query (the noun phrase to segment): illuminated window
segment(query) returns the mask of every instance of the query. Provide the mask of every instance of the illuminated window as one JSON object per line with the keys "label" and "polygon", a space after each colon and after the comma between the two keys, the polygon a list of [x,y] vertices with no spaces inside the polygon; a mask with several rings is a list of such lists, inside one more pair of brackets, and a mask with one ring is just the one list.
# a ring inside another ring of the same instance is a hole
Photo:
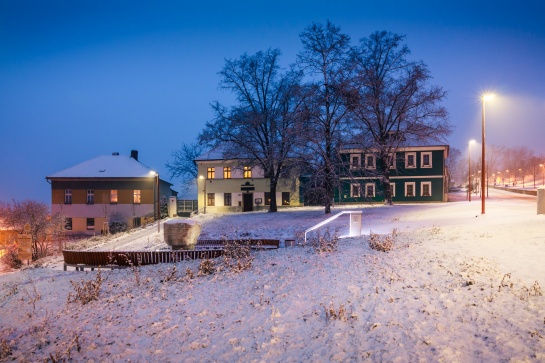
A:
{"label": "illuminated window", "polygon": [[405,168],[416,168],[416,154],[415,152],[405,153]]}
{"label": "illuminated window", "polygon": [[110,203],[116,204],[117,202],[118,204],[118,191],[116,190],[110,190]]}
{"label": "illuminated window", "polygon": [[290,205],[290,193],[288,192],[282,192],[282,205]]}
{"label": "illuminated window", "polygon": [[421,167],[424,168],[431,168],[432,166],[432,153],[430,152],[423,152],[421,155]]}
{"label": "illuminated window", "polygon": [[351,197],[356,198],[360,197],[361,188],[360,184],[351,184]]}
{"label": "illuminated window", "polygon": [[210,179],[214,179],[215,175],[215,168],[213,167],[208,167],[207,170],[207,178]]}
{"label": "illuminated window", "polygon": [[134,190],[133,195],[133,203],[136,204],[140,204],[141,202],[141,190]]}
{"label": "illuminated window", "polygon": [[86,224],[87,228],[87,230],[94,230],[95,228],[95,222],[94,218],[87,218]]}
{"label": "illuminated window", "polygon": [[367,183],[365,186],[365,196],[369,198],[371,198],[375,196],[375,185],[372,183]]}
{"label": "illuminated window", "polygon": [[405,196],[408,197],[414,197],[415,195],[415,182],[406,182],[405,185]]}
{"label": "illuminated window", "polygon": [[215,206],[215,193],[208,193],[207,196],[208,197],[207,200],[208,201],[207,205],[210,206]]}
{"label": "illuminated window", "polygon": [[224,206],[231,206],[232,204],[232,194],[230,193],[224,193]]}
{"label": "illuminated window", "polygon": [[65,193],[64,202],[66,204],[72,204],[72,190],[70,189],[65,189]]}
{"label": "illuminated window", "polygon": [[89,189],[88,191],[87,189],[87,204],[94,204],[94,190]]}
{"label": "illuminated window", "polygon": [[244,166],[243,171],[243,178],[252,178],[252,172],[251,167],[248,166]]}
{"label": "illuminated window", "polygon": [[223,170],[223,178],[226,179],[231,179],[231,168],[229,167],[224,167]]}
{"label": "illuminated window", "polygon": [[421,195],[424,196],[431,196],[431,182],[422,182],[421,185]]}
{"label": "illuminated window", "polygon": [[270,205],[271,203],[271,193],[269,192],[265,192],[264,195],[264,200],[265,198],[264,205]]}

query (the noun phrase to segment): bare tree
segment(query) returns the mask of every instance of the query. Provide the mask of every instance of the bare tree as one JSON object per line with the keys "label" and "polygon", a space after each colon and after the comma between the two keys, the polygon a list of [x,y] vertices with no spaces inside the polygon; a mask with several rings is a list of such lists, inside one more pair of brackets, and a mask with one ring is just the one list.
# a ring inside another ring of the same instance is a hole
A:
{"label": "bare tree", "polygon": [[[384,31],[380,31],[360,40],[360,46],[352,49],[351,56],[354,71],[353,84],[358,96],[352,98],[351,109],[361,132],[360,138],[376,151],[377,158],[384,165],[389,165],[392,157],[401,143],[423,144],[432,141],[441,141],[453,131],[447,119],[447,110],[439,104],[446,98],[446,92],[439,86],[427,85],[432,77],[424,62],[407,60],[411,50],[403,42],[404,36]],[[392,197],[390,187],[390,169],[383,166],[382,181],[385,197],[385,204],[392,204]]]}
{"label": "bare tree", "polygon": [[170,173],[170,178],[179,178],[181,182],[181,193],[187,193],[195,182],[195,181],[198,176],[198,171],[197,164],[193,161],[205,151],[205,145],[198,142],[187,143],[183,142],[180,149],[174,151],[171,153],[172,161],[167,163],[166,166]]}
{"label": "bare tree", "polygon": [[20,202],[15,201],[0,208],[0,226],[14,230],[22,234],[27,223],[30,227],[30,233],[32,237],[33,259],[37,259],[46,256],[51,243],[51,239],[63,230],[64,222],[64,218],[59,214],[51,215],[49,207],[44,203],[31,200],[27,200]]}
{"label": "bare tree", "polygon": [[304,49],[297,55],[297,65],[311,78],[305,87],[308,95],[306,106],[308,113],[308,124],[306,129],[307,147],[309,151],[307,160],[312,164],[314,183],[323,187],[323,202],[326,214],[331,213],[331,208],[335,183],[337,178],[337,172],[340,168],[339,150],[343,126],[346,120],[347,110],[345,103],[346,93],[348,89],[347,70],[347,62],[350,39],[348,35],[341,33],[340,29],[328,21],[325,25],[315,23],[305,29],[300,36]]}
{"label": "bare tree", "polygon": [[449,178],[448,185],[450,188],[451,183],[455,180],[459,181],[463,179],[464,172],[466,168],[465,162],[462,169],[462,151],[454,147],[450,147],[449,154],[446,160],[446,164],[448,171]]}
{"label": "bare tree", "polygon": [[212,106],[216,115],[214,120],[207,123],[205,128],[199,136],[200,141],[214,147],[221,145],[224,159],[242,159],[251,164],[261,166],[265,177],[270,180],[270,212],[277,212],[276,192],[278,180],[288,167],[293,166],[291,157],[301,131],[300,123],[302,111],[301,107],[300,87],[301,73],[293,70],[282,72],[279,65],[280,49],[271,49],[251,55],[245,54],[234,60],[226,60],[221,75],[220,87],[231,92],[236,96],[237,102],[235,106],[228,108],[216,102]]}

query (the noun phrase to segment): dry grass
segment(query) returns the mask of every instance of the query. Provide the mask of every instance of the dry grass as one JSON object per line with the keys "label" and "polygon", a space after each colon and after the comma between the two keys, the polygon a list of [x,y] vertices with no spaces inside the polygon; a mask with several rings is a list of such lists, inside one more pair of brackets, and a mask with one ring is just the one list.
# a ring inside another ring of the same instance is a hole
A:
{"label": "dry grass", "polygon": [[369,247],[374,250],[382,252],[389,252],[395,248],[395,243],[397,236],[397,230],[393,228],[391,235],[386,235],[382,238],[377,234],[370,232],[369,243]]}
{"label": "dry grass", "polygon": [[336,230],[332,234],[329,229],[330,228],[326,228],[323,234],[318,233],[315,237],[311,238],[310,243],[314,248],[316,252],[321,253],[331,253],[337,251],[339,238]]}
{"label": "dry grass", "polygon": [[99,269],[96,275],[94,280],[83,281],[83,280],[78,283],[71,280],[70,281],[75,291],[74,295],[71,291],[68,295],[67,303],[76,302],[80,303],[84,305],[94,300],[97,300],[100,293],[100,289],[102,284],[104,280],[101,275],[101,270]]}
{"label": "dry grass", "polygon": [[214,260],[209,259],[205,259],[200,262],[198,270],[198,275],[200,276],[209,275],[213,274],[216,270],[215,264]]}
{"label": "dry grass", "polygon": [[229,270],[233,272],[240,272],[251,268],[254,258],[251,254],[251,247],[248,241],[240,240],[230,240],[224,242],[224,253],[222,257],[222,261],[224,266]]}

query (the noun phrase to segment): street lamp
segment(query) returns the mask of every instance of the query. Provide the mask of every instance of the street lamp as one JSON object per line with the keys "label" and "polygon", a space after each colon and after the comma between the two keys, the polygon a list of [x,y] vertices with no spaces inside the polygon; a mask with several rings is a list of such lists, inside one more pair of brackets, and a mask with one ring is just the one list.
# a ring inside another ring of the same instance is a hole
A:
{"label": "street lamp", "polygon": [[469,141],[468,150],[468,201],[471,202],[471,158],[471,146],[474,142],[475,144],[475,140],[471,140]]}
{"label": "street lamp", "polygon": [[156,214],[158,229],[158,233],[160,233],[160,198],[159,179],[159,174],[156,172],[152,170],[151,172],[150,170],[150,174],[155,176],[156,196],[156,200],[157,214]]}
{"label": "street lamp", "polygon": [[543,178],[542,180],[544,186],[545,184],[545,168],[543,164],[540,164],[541,169],[542,168],[543,174]]}
{"label": "street lamp", "polygon": [[485,102],[494,98],[494,94],[486,94],[482,96],[482,155],[481,190],[481,205],[482,207],[481,214],[485,214],[485,192],[484,194],[485,182],[485,158]]}
{"label": "street lamp", "polygon": [[205,180],[204,176],[200,175],[199,178],[199,179],[203,180],[204,185],[203,188],[203,214],[206,214],[206,204],[207,200],[206,199],[206,178]]}

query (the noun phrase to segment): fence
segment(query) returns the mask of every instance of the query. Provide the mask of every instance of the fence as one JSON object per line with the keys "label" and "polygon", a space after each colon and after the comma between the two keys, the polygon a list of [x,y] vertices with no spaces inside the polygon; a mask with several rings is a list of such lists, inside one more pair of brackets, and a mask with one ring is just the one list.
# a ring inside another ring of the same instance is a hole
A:
{"label": "fence", "polygon": [[177,215],[180,216],[189,216],[190,213],[198,209],[198,201],[196,200],[183,200],[179,199],[181,200],[177,200]]}

